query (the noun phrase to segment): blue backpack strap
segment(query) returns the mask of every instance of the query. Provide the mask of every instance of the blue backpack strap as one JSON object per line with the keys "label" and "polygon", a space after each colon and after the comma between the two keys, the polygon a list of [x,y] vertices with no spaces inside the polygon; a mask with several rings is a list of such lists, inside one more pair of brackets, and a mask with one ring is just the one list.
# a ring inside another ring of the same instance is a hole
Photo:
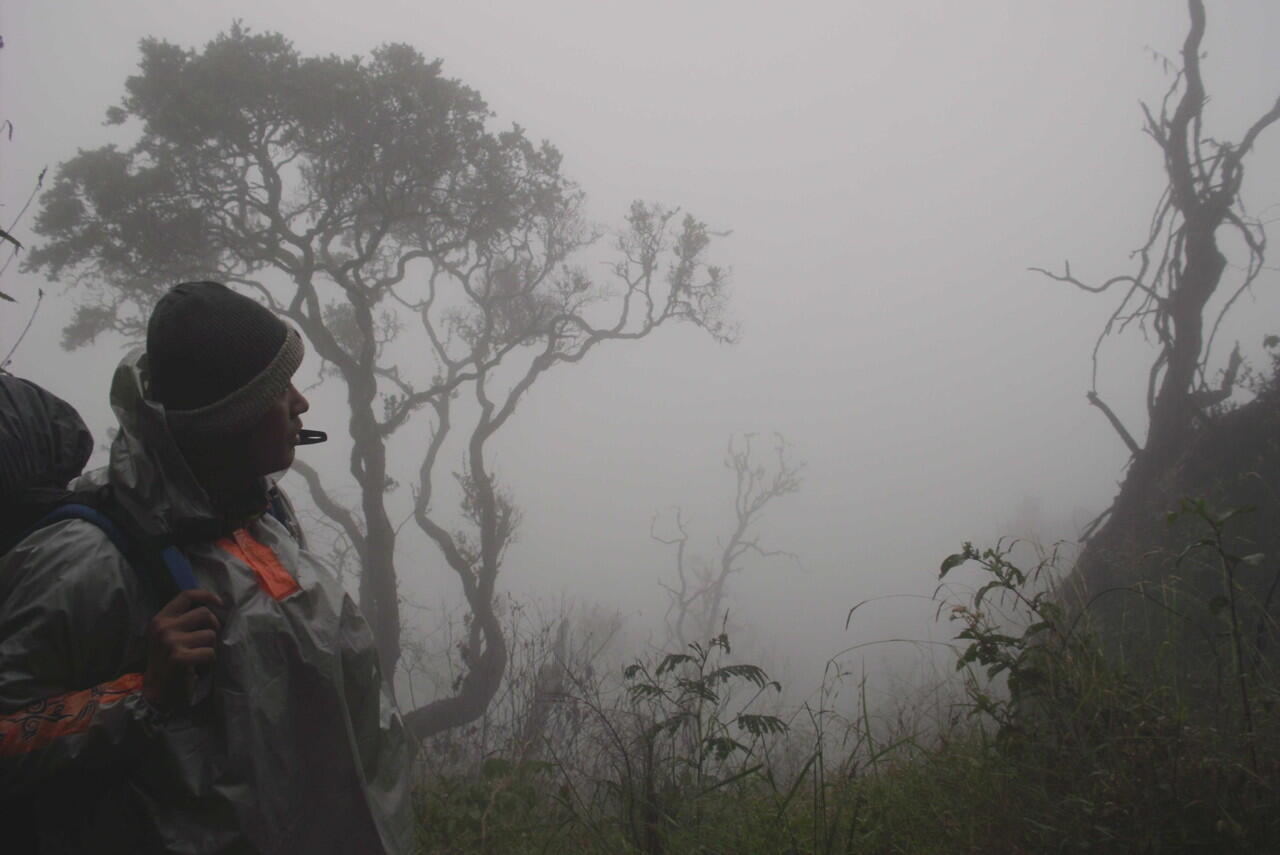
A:
{"label": "blue backpack strap", "polygon": [[[62,520],[79,519],[93,524],[103,532],[126,558],[132,558],[140,545],[135,544],[115,522],[99,510],[85,504],[72,502],[61,505],[43,517],[36,525],[37,529]],[[159,554],[170,581],[177,590],[191,590],[199,587],[190,564],[185,555],[172,544],[161,549]]]}
{"label": "blue backpack strap", "polygon": [[60,521],[71,519],[79,519],[92,523],[105,534],[122,554],[129,555],[132,551],[132,544],[116,524],[98,510],[88,505],[77,503],[68,503],[59,506],[48,513],[35,524],[33,530],[39,529]]}
{"label": "blue backpack strap", "polygon": [[273,487],[268,494],[268,505],[267,512],[284,526],[288,531],[293,532],[293,524],[292,517],[282,495],[277,489]]}
{"label": "blue backpack strap", "polygon": [[170,578],[179,591],[197,589],[199,586],[195,578],[193,570],[188,559],[176,546],[170,545],[161,550],[161,558],[169,574]]}

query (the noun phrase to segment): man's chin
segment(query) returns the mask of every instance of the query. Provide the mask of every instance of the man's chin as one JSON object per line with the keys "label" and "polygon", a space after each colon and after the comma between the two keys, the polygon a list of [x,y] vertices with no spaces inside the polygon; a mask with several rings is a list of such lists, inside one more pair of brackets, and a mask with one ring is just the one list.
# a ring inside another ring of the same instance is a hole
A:
{"label": "man's chin", "polygon": [[295,457],[291,449],[290,453],[273,462],[266,475],[273,480],[277,480],[289,471],[294,461]]}

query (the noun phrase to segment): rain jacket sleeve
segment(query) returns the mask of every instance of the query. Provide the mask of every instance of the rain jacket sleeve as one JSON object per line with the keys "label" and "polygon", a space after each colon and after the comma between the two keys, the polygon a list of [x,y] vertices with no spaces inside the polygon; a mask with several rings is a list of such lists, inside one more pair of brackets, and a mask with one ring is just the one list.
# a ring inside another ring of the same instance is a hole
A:
{"label": "rain jacket sleeve", "polygon": [[158,727],[158,715],[141,694],[146,615],[140,612],[137,578],[125,559],[95,526],[75,519],[51,525],[30,536],[0,561],[0,798],[28,792],[67,773],[77,775],[120,763],[137,750]]}

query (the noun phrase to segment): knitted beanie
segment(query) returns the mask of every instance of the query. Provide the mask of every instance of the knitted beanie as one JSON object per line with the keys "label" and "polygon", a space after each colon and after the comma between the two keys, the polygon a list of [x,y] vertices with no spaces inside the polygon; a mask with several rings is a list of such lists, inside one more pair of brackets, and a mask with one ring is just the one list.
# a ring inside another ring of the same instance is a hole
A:
{"label": "knitted beanie", "polygon": [[238,434],[252,427],[285,392],[302,359],[303,347],[299,334],[262,305],[214,281],[186,282],[172,288],[157,304],[148,323],[146,347],[149,371],[149,397],[165,407],[170,429],[178,438],[209,439]]}

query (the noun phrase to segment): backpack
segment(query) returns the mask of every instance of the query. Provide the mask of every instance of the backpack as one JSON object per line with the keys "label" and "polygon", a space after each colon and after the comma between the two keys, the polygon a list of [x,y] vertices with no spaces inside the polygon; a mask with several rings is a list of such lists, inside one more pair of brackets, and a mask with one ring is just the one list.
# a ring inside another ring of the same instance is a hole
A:
{"label": "backpack", "polygon": [[[145,539],[139,526],[110,499],[109,488],[72,493],[65,488],[69,481],[80,474],[93,449],[93,438],[74,407],[35,384],[9,375],[0,375],[0,556],[34,531],[64,519],[82,519],[100,528],[143,579],[144,594],[157,609],[181,589],[196,586],[189,563],[176,548]],[[0,798],[0,828],[4,829],[6,851],[30,853],[38,852],[38,835],[33,820],[38,793]]]}
{"label": "backpack", "polygon": [[161,539],[147,534],[143,526],[112,499],[109,486],[74,492],[66,490],[67,482],[80,474],[92,451],[93,438],[75,408],[34,383],[8,374],[0,377],[0,555],[8,552],[13,546],[38,529],[65,519],[83,519],[100,529],[141,575],[145,587],[161,606],[180,591],[196,587],[190,564],[169,538]]}

